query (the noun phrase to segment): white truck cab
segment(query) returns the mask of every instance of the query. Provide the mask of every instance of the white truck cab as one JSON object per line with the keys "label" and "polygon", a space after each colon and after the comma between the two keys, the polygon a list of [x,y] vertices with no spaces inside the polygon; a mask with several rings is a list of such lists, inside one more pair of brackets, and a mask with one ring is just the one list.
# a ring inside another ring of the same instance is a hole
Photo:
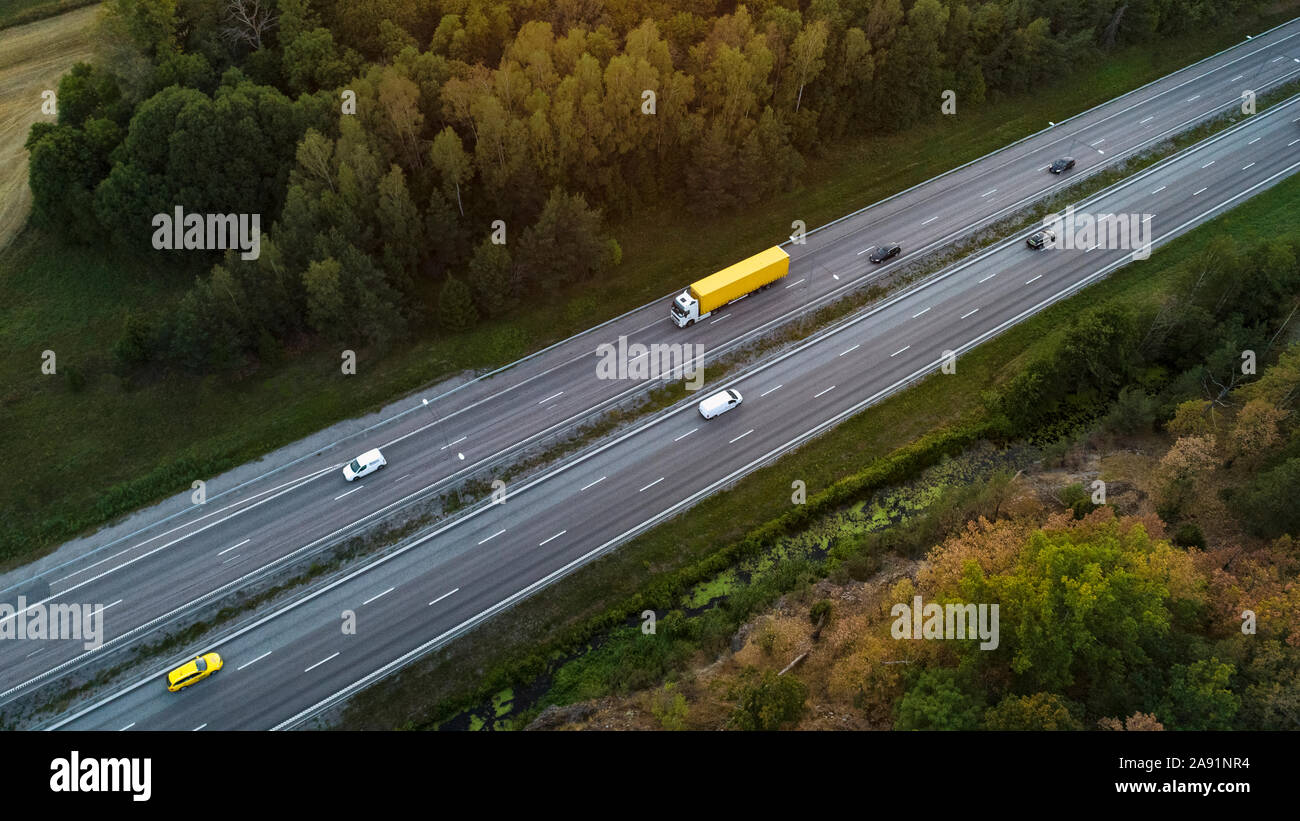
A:
{"label": "white truck cab", "polygon": [[670,316],[678,327],[686,327],[710,315],[711,311],[701,315],[699,312],[700,302],[691,295],[689,288],[674,300],[671,307]]}

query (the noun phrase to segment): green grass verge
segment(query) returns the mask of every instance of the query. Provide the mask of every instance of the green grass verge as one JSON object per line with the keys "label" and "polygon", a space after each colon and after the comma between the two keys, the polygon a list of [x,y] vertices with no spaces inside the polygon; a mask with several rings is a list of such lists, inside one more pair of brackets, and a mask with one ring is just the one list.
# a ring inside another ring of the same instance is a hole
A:
{"label": "green grass verge", "polygon": [[[379,407],[403,395],[461,370],[499,365],[660,295],[785,236],[796,217],[812,227],[868,204],[1157,77],[1291,16],[1279,14],[1263,21],[1234,21],[1223,28],[1119,51],[1034,94],[995,102],[897,135],[867,138],[833,148],[810,164],[802,188],[736,215],[700,220],[667,208],[612,227],[624,250],[624,264],[602,287],[599,299],[578,287],[531,303],[530,310],[451,338],[423,329],[414,341],[382,353],[360,350],[357,376],[342,376],[337,351],[312,351],[233,377],[170,377],[135,388],[111,374],[109,353],[131,308],[174,304],[191,279],[94,250],[68,248],[52,237],[29,229],[0,255],[0,383],[0,450],[24,454],[24,481],[0,484],[0,506],[8,525],[0,535],[0,569],[26,562],[68,538],[333,424]],[[54,350],[60,371],[54,376],[41,374],[41,352]]]}

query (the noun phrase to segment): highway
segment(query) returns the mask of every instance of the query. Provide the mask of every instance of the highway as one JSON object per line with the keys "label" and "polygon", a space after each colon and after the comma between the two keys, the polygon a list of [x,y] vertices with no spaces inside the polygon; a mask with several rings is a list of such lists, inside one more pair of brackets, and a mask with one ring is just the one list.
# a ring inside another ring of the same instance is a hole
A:
{"label": "highway", "polygon": [[[651,418],[580,458],[570,459],[511,490],[505,503],[476,509],[461,519],[439,526],[403,549],[355,571],[308,598],[271,613],[215,647],[228,661],[218,676],[181,694],[167,694],[158,674],[144,678],[55,725],[83,729],[247,729],[297,726],[320,709],[475,626],[514,602],[774,458],[935,369],[947,351],[962,353],[1130,261],[1131,250],[1100,247],[1030,250],[1024,230],[864,313],[825,331],[737,378],[708,386],[710,391],[732,386],[746,396],[741,407],[714,420],[703,420],[690,403]],[[1294,98],[1076,205],[1082,212],[1150,215],[1156,247],[1300,170],[1300,98]],[[399,481],[396,459],[390,468],[366,485],[379,490]],[[357,613],[357,632],[344,635],[341,616],[346,609]],[[756,310],[771,292],[752,300]]]}
{"label": "highway", "polygon": [[[113,527],[96,536],[94,548],[72,560],[42,567],[38,575],[10,574],[1,596],[10,601],[94,602],[105,605],[109,648],[147,636],[173,619],[338,539],[364,530],[396,510],[470,475],[491,478],[492,468],[524,446],[570,426],[647,386],[595,378],[595,346],[625,336],[632,342],[684,342],[703,345],[707,358],[715,357],[793,315],[857,287],[880,273],[864,256],[879,241],[901,241],[905,252],[893,267],[941,249],[1069,181],[1238,104],[1241,90],[1300,76],[1300,21],[1293,22],[811,233],[804,244],[786,243],[792,257],[791,273],[779,290],[739,302],[690,329],[677,329],[666,319],[668,297],[557,345],[501,373],[432,399],[428,409],[413,400],[409,411],[236,488],[209,487],[207,503],[158,517],[153,525],[126,534]],[[76,642],[62,642],[35,650],[0,643],[0,703],[50,681],[95,656]],[[384,473],[347,486],[338,475],[339,467],[359,452],[378,445],[391,463]],[[1067,152],[1077,157],[1077,168],[1058,178],[1040,169]]]}
{"label": "highway", "polygon": [[[345,536],[364,531],[395,511],[468,476],[491,478],[492,468],[522,448],[645,389],[646,384],[596,378],[595,346],[625,336],[632,342],[700,343],[711,359],[778,324],[881,275],[865,256],[879,241],[901,241],[905,252],[892,268],[944,248],[1072,180],[1238,104],[1241,91],[1300,76],[1300,21],[1293,22],[808,234],[805,244],[786,243],[792,270],[778,289],[738,302],[689,329],[677,329],[667,318],[669,296],[561,343],[502,372],[433,398],[427,408],[413,398],[410,410],[235,488],[209,486],[207,503],[168,513],[163,505],[154,524],[128,533],[110,527],[94,539],[93,549],[73,559],[43,566],[38,574],[10,573],[0,598],[12,602],[24,593],[28,602],[80,602],[104,604],[109,649],[151,635],[174,619]],[[19,642],[0,642],[0,703],[48,683],[96,656],[79,642],[45,642],[35,650]],[[347,485],[338,470],[352,455],[381,446],[390,465],[382,472]],[[1077,157],[1077,168],[1059,177],[1044,172],[1047,163],[1067,153]],[[936,297],[943,294],[942,280],[926,286]],[[701,272],[683,276],[682,287]]]}

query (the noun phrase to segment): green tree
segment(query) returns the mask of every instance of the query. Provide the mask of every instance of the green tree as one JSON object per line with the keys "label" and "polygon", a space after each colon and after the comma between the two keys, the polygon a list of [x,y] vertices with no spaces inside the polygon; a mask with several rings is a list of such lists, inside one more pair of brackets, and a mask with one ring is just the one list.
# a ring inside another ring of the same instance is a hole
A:
{"label": "green tree", "polygon": [[468,266],[468,278],[477,304],[486,316],[497,316],[510,310],[518,305],[519,276],[506,246],[492,243],[490,238],[486,238],[475,249]]}
{"label": "green tree", "polygon": [[1078,708],[1066,699],[1054,693],[1039,692],[1029,696],[1008,695],[999,703],[985,712],[984,721],[985,728],[991,730],[1080,730],[1084,727],[1075,717],[1074,713]]}
{"label": "green tree", "polygon": [[120,139],[120,131],[111,120],[90,119],[84,130],[73,126],[38,123],[33,127],[25,144],[30,154],[28,177],[33,198],[32,219],[35,224],[57,231],[78,241],[89,242],[99,237],[99,231],[94,216],[94,189],[109,170],[108,156]]}
{"label": "green tree", "polygon": [[341,277],[341,264],[332,257],[312,262],[302,276],[307,299],[308,321],[315,330],[333,340],[341,339],[351,330],[353,323],[349,321],[346,308],[346,298]]}
{"label": "green tree", "polygon": [[1166,725],[1174,729],[1193,730],[1232,730],[1232,720],[1240,707],[1240,701],[1230,688],[1229,682],[1235,671],[1233,665],[1211,658],[1201,660],[1189,665],[1177,664],[1171,669],[1166,706],[1159,714]]}
{"label": "green tree", "polygon": [[[1129,714],[1137,705],[1128,703],[1133,694],[1124,684],[1132,677],[1154,670],[1152,654],[1170,630],[1169,583],[1146,559],[1160,548],[1138,524],[1122,530],[1114,519],[1102,525],[1058,531],[1035,531],[1020,553],[1013,571],[985,579],[978,572],[963,579],[961,594],[965,601],[1000,603],[1001,646],[995,655],[977,650],[977,662],[1009,652],[1011,670],[1024,690],[1060,692],[1075,686],[1088,693],[1090,709],[1101,715]],[[1152,698],[1154,693],[1136,693],[1138,699]]]}
{"label": "green tree", "polygon": [[1300,486],[1300,458],[1290,458],[1275,467],[1257,474],[1244,488],[1233,493],[1230,498],[1231,507],[1250,532],[1265,538],[1275,538],[1285,533],[1300,535],[1300,504],[1296,504],[1296,488]]}
{"label": "green tree", "polygon": [[601,270],[608,259],[605,242],[601,232],[601,212],[588,206],[582,194],[569,194],[557,187],[552,192],[536,222],[524,231],[519,241],[516,258],[528,282],[548,289],[577,281],[585,281]]}
{"label": "green tree", "polygon": [[440,326],[445,330],[455,332],[466,330],[476,324],[479,318],[470,289],[463,281],[449,275],[438,293],[438,317]]}
{"label": "green tree", "polygon": [[464,151],[460,138],[450,126],[443,129],[435,138],[430,148],[430,162],[441,176],[444,192],[450,199],[453,195],[460,215],[465,215],[461,194],[461,186],[468,181],[472,172],[472,165],[469,155]]}
{"label": "green tree", "polygon": [[383,245],[382,258],[389,280],[404,291],[410,291],[423,243],[422,235],[421,216],[407,189],[402,168],[392,164],[388,173],[380,180],[377,191],[378,203],[379,234]]}
{"label": "green tree", "polygon": [[931,668],[921,672],[899,702],[894,729],[902,730],[971,730],[979,728],[983,707],[978,697],[967,692],[960,684],[957,672],[949,668]]}

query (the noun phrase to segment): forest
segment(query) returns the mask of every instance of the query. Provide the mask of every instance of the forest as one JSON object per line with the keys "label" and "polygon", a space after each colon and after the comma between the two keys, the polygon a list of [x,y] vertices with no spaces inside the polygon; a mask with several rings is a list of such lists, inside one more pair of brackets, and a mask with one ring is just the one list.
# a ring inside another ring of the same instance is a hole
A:
{"label": "forest", "polygon": [[[619,263],[622,253],[605,224],[663,203],[702,214],[728,212],[797,186],[805,159],[853,137],[905,128],[940,115],[941,93],[951,90],[959,109],[1027,90],[1114,46],[1189,30],[1248,8],[1246,0],[1211,2],[856,0],[721,2],[478,0],[107,0],[99,34],[102,53],[92,65],[80,64],[59,82],[57,122],[36,124],[28,137],[34,223],[71,242],[108,246],[128,254],[162,254],[193,287],[174,310],[135,310],[126,320],[112,357],[120,374],[235,371],[291,340],[298,347],[339,342],[383,347],[430,326],[451,333],[524,307],[530,295],[592,279]],[[266,230],[259,258],[151,249],[151,216],[180,206],[197,213],[258,213]]]}

